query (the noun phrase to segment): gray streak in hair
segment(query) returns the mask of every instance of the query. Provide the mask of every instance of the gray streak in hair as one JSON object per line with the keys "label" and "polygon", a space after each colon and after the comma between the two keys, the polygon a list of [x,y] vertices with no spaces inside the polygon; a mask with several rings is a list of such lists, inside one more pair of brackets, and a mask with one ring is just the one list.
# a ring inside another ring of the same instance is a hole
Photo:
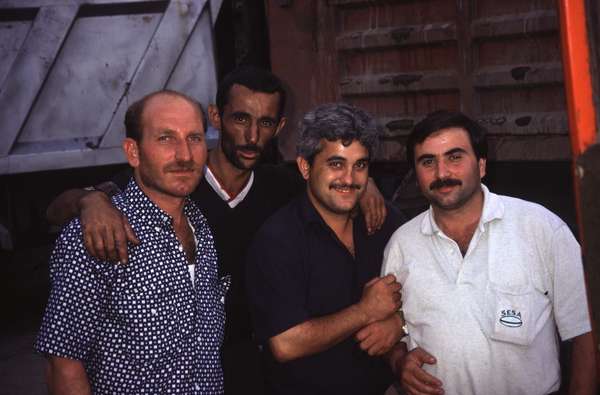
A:
{"label": "gray streak in hair", "polygon": [[347,145],[356,140],[366,147],[371,158],[378,142],[379,132],[375,119],[366,111],[348,104],[339,102],[320,105],[305,114],[300,125],[300,131],[297,146],[297,155],[305,159],[312,164],[314,158],[322,149],[320,142],[324,139],[331,141],[342,140],[343,144]]}

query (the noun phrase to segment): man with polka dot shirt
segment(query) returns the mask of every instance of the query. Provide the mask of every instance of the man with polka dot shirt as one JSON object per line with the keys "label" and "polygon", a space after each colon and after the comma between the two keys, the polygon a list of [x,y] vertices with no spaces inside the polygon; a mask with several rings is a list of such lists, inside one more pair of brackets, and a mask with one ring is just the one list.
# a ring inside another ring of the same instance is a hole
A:
{"label": "man with polka dot shirt", "polygon": [[36,349],[48,357],[47,375],[50,392],[63,394],[170,393],[223,394],[223,380],[220,355],[225,320],[224,303],[227,283],[219,278],[213,238],[205,218],[188,196],[198,185],[206,160],[205,129],[202,110],[198,103],[185,95],[172,91],[161,91],[149,95],[129,107],[125,118],[126,136],[122,146],[134,174],[124,191],[113,198],[113,203],[126,217],[141,243],[129,249],[129,265],[116,265],[91,257],[85,249],[80,221],[76,218],[61,233],[50,261],[52,286]]}

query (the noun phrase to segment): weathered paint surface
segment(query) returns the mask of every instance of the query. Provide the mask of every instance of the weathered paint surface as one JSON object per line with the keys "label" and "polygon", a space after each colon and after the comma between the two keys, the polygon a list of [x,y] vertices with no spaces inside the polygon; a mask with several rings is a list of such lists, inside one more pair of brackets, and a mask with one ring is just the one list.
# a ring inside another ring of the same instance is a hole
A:
{"label": "weathered paint surface", "polygon": [[124,135],[123,118],[127,106],[149,92],[163,88],[179,90],[197,99],[206,106],[213,101],[216,93],[216,76],[212,32],[212,26],[222,0],[176,0],[159,2],[91,0],[75,0],[66,2],[61,0],[0,1],[0,84],[0,174],[5,174],[119,163],[125,161],[119,146]]}
{"label": "weathered paint surface", "polygon": [[385,134],[376,159],[388,161],[404,160],[404,141],[414,123],[430,112],[439,109],[460,109],[485,123],[491,134],[491,159],[503,161],[522,160],[570,160],[570,152],[556,3],[552,0],[432,0],[428,1],[332,0],[327,2],[306,0],[292,2],[283,7],[277,2],[268,2],[273,68],[290,86],[294,99],[291,105],[291,125],[280,138],[280,145],[285,157],[290,160],[294,157],[295,127],[300,115],[320,102],[342,100],[364,107],[378,117]]}

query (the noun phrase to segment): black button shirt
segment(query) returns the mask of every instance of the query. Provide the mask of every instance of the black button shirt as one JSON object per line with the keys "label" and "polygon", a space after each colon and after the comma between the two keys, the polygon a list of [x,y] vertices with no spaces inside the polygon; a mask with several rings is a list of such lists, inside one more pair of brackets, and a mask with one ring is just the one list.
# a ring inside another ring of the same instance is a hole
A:
{"label": "black button shirt", "polygon": [[267,345],[268,339],[307,320],[335,313],[359,301],[364,284],[374,277],[379,276],[385,246],[391,235],[403,221],[397,212],[388,207],[388,215],[382,229],[372,236],[368,236],[362,213],[355,218],[353,227],[356,258],[352,256],[326,224],[305,194],[275,213],[259,231],[249,251],[247,270],[247,285],[257,338],[265,345],[267,380],[270,392],[274,394],[382,394],[392,381],[391,371],[386,363],[380,358],[369,357],[351,337],[323,352],[283,364],[276,362],[269,353]]}

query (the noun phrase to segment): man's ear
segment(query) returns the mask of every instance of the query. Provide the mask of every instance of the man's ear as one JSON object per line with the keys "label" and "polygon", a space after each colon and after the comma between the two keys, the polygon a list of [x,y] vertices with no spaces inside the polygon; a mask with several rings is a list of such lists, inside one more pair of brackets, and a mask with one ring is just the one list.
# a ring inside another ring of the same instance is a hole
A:
{"label": "man's ear", "polygon": [[287,118],[282,116],[279,121],[277,128],[273,136],[274,137],[276,137],[282,129],[283,129],[287,122]]}
{"label": "man's ear", "polygon": [[127,159],[131,167],[135,168],[139,166],[139,156],[138,143],[133,139],[129,138],[125,138],[122,143],[122,147],[125,153]]}
{"label": "man's ear", "polygon": [[310,171],[310,165],[308,161],[304,158],[300,156],[299,155],[296,159],[297,165],[299,170],[301,174],[305,180],[308,180]]}
{"label": "man's ear", "polygon": [[220,131],[222,127],[222,121],[219,112],[219,110],[216,105],[212,104],[210,104],[207,109],[209,121],[213,128],[217,129]]}
{"label": "man's ear", "polygon": [[486,174],[486,159],[482,158],[480,158],[479,161],[479,167],[480,179],[482,179]]}

